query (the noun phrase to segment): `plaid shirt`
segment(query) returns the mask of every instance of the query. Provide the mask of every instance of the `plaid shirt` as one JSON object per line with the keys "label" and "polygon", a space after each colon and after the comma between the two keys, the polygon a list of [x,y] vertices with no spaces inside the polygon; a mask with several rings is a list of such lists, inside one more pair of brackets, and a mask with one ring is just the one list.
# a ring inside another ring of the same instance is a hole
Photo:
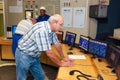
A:
{"label": "plaid shirt", "polygon": [[33,56],[34,57],[39,57],[42,52],[42,51],[51,50],[51,44],[58,44],[59,41],[58,40],[56,36],[55,32],[53,32],[51,31],[49,23],[46,21],[42,22],[39,22],[34,25],[33,25],[32,29],[27,32],[19,41],[18,44],[18,48],[23,51],[29,55]]}

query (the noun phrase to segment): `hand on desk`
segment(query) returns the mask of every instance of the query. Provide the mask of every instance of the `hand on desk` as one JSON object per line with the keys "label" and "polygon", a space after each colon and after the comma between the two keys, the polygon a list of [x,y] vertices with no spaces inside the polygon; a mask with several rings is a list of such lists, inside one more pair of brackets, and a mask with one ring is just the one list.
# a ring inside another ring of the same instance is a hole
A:
{"label": "hand on desk", "polygon": [[64,67],[74,66],[73,60],[72,59],[64,58],[62,61],[62,62],[61,66]]}

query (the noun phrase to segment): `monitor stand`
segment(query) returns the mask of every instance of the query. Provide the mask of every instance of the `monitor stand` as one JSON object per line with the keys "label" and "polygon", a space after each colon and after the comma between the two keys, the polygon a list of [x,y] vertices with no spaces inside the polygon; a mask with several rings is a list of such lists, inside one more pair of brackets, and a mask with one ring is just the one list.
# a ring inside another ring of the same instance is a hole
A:
{"label": "monitor stand", "polygon": [[83,52],[84,54],[85,51],[81,49],[80,48],[80,52]]}
{"label": "monitor stand", "polygon": [[98,60],[98,62],[102,62],[102,59],[98,57],[95,55],[94,54],[92,58],[95,59],[97,58]]}
{"label": "monitor stand", "polygon": [[87,51],[86,51],[82,49],[80,49],[80,53],[81,52],[85,54],[87,54]]}
{"label": "monitor stand", "polygon": [[105,67],[112,69],[113,67],[109,65],[108,65]]}
{"label": "monitor stand", "polygon": [[97,59],[99,60],[97,61],[102,62],[102,59],[100,58]]}
{"label": "monitor stand", "polygon": [[111,69],[113,70],[110,72],[115,74],[116,73],[115,69]]}
{"label": "monitor stand", "polygon": [[73,50],[73,48],[74,47],[70,46],[69,50]]}

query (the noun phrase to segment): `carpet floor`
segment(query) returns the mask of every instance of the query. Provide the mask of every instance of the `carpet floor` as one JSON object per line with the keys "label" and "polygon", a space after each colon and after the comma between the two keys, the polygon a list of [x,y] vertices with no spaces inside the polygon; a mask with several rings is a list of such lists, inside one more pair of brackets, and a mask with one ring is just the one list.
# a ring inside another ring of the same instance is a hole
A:
{"label": "carpet floor", "polygon": [[[5,66],[0,66],[0,80],[16,80],[16,69],[15,65],[3,65]],[[56,76],[57,76],[58,68],[54,67],[48,65],[42,64],[42,67],[45,73],[45,80],[55,80]],[[27,79],[28,80],[34,80],[33,77],[29,71],[29,73]]]}

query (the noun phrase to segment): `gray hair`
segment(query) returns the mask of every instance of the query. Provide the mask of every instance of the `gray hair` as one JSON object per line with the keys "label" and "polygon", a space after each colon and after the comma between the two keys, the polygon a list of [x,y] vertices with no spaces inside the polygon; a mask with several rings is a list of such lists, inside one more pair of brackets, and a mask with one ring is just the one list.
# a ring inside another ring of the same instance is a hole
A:
{"label": "gray hair", "polygon": [[54,16],[50,16],[50,19],[49,17],[48,22],[52,23],[53,22],[58,22],[60,20],[58,18]]}

